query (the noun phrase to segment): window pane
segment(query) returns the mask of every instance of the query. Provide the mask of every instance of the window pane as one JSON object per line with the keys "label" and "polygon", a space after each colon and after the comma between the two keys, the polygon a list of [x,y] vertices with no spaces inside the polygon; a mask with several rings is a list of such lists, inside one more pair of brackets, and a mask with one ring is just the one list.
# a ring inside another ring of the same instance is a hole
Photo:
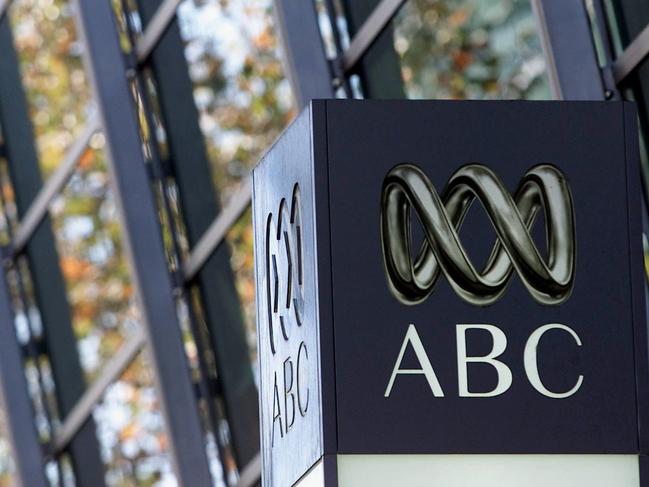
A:
{"label": "window pane", "polygon": [[[125,257],[115,202],[109,183],[104,152],[98,149],[88,149],[82,157],[77,170],[59,197],[53,202],[50,213],[56,238],[62,272],[66,283],[69,304],[81,362],[89,382],[100,372],[101,367],[116,351],[138,322],[138,317],[130,275]],[[100,133],[92,141],[100,147],[104,142]]]}
{"label": "window pane", "polygon": [[185,45],[185,55],[193,85],[194,100],[199,113],[201,129],[205,138],[215,184],[219,191],[222,202],[226,202],[241,181],[248,176],[250,170],[294,115],[293,100],[289,83],[284,74],[280,56],[278,35],[272,18],[272,2],[268,0],[208,0],[201,2],[186,0],[179,6],[178,15],[181,35]]}
{"label": "window pane", "polygon": [[[645,195],[645,200],[649,203],[649,155],[647,151],[647,137],[649,129],[649,95],[647,88],[649,81],[649,63],[645,58],[627,78],[619,88],[624,99],[635,101],[637,106],[641,132],[640,147],[641,164],[643,180],[643,188]],[[649,23],[649,6],[644,3],[626,0],[614,0],[606,3],[609,27],[614,45],[619,55]],[[645,254],[649,256],[649,246],[645,244]]]}
{"label": "window pane", "polygon": [[3,410],[0,408],[0,487],[9,487],[15,484],[14,477],[15,469],[10,449],[10,446],[7,435],[7,428],[5,415]]}
{"label": "window pane", "polygon": [[254,272],[253,255],[253,233],[251,217],[252,213],[249,208],[228,232],[226,239],[231,249],[231,263],[235,279],[235,283],[242,309],[242,314],[244,321],[252,366],[258,380],[257,373],[256,321]]}
{"label": "window pane", "polygon": [[469,99],[550,99],[550,93],[545,71],[545,62],[535,20],[529,0],[409,0],[398,13],[392,23],[393,41],[405,93],[408,98]]}
{"label": "window pane", "polygon": [[78,40],[74,23],[74,13],[71,4],[62,0],[14,0],[8,10],[13,29],[14,41],[20,62],[21,75],[34,128],[41,169],[46,176],[61,162],[66,151],[82,128],[86,119],[90,96],[88,85],[81,59],[82,45]]}
{"label": "window pane", "polygon": [[140,354],[119,379],[106,390],[102,402],[93,410],[103,457],[106,467],[106,485],[120,487],[142,485],[177,485],[172,469],[169,453],[168,442],[164,427],[164,422],[154,386],[151,366],[144,354]]}
{"label": "window pane", "polygon": [[622,48],[626,48],[630,43],[649,23],[649,6],[644,2],[639,2],[636,0],[613,0],[605,2],[607,7],[607,13],[612,16],[616,17],[616,21],[613,26],[613,33],[618,35],[620,44]]}
{"label": "window pane", "polygon": [[448,0],[441,2],[433,2],[425,0],[410,0],[395,19],[395,49],[400,57],[402,75],[406,92],[409,98],[467,98],[471,99],[494,98],[516,99],[520,98],[537,99],[549,98],[549,93],[542,50],[529,0]]}

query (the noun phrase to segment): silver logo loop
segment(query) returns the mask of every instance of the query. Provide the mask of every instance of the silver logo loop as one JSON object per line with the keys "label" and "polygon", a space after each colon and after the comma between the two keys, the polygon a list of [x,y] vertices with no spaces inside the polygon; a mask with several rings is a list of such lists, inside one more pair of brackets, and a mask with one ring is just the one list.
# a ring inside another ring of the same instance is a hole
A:
{"label": "silver logo loop", "polygon": [[265,272],[266,299],[270,344],[272,353],[276,354],[276,335],[275,330],[279,328],[285,341],[289,340],[290,332],[293,325],[302,326],[304,302],[304,288],[301,209],[299,185],[295,184],[290,202],[282,198],[275,220],[273,213],[268,214],[266,227]]}
{"label": "silver logo loop", "polygon": [[[381,235],[385,270],[390,291],[401,302],[408,305],[420,303],[429,296],[442,271],[461,299],[476,305],[490,305],[503,295],[514,268],[534,299],[542,304],[555,305],[566,301],[572,292],[575,270],[575,220],[571,192],[565,177],[556,167],[546,164],[536,165],[524,175],[513,198],[492,171],[484,165],[474,164],[464,166],[452,175],[441,197],[421,169],[411,164],[401,164],[390,170],[384,181],[381,200]],[[476,198],[481,203],[495,230],[498,238],[482,271],[477,271],[460,242],[458,233],[468,209]],[[547,244],[547,262],[543,259],[529,232],[540,208],[545,212]],[[414,258],[411,247],[411,215],[413,211],[424,230],[425,239]]]}

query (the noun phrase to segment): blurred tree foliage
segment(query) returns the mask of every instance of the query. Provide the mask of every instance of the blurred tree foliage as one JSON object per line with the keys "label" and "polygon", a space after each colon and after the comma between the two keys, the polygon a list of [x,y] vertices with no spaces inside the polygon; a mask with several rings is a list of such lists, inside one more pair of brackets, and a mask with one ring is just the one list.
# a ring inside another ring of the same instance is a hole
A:
{"label": "blurred tree foliage", "polygon": [[550,94],[545,72],[544,58],[529,0],[409,0],[394,21],[394,45],[401,62],[404,87],[409,98],[477,99],[548,99]]}
{"label": "blurred tree foliage", "polygon": [[[79,161],[78,169],[51,209],[52,223],[57,242],[62,272],[66,281],[74,328],[83,365],[89,382],[96,375],[102,362],[113,354],[122,341],[120,328],[130,321],[132,293],[130,280],[123,255],[120,232],[106,170],[103,135],[97,134]],[[90,106],[90,92],[81,58],[81,45],[77,39],[71,5],[61,0],[16,0],[11,5],[10,14],[23,83],[27,98],[44,180],[62,160],[67,150],[84,125]]]}
{"label": "blurred tree foliage", "polygon": [[179,8],[178,14],[190,76],[194,85],[194,96],[213,169],[214,182],[220,193],[222,202],[226,203],[239,182],[248,176],[250,170],[294,115],[293,102],[288,81],[285,77],[280,59],[278,40],[273,23],[270,0],[186,0]]}
{"label": "blurred tree foliage", "polygon": [[[289,83],[284,73],[279,50],[279,43],[273,20],[270,0],[246,0],[196,1],[186,0],[179,8],[178,14],[190,76],[194,85],[194,97],[211,164],[214,183],[219,193],[222,204],[226,204],[243,179],[248,177],[250,170],[293,117],[295,111]],[[255,314],[251,215],[248,211],[229,232],[228,238],[232,251],[232,264],[247,328],[251,357],[256,368]]]}
{"label": "blurred tree foliage", "polygon": [[[97,133],[80,159],[77,169],[60,196],[53,201],[50,213],[72,316],[77,345],[87,381],[92,382],[101,370],[101,366],[117,351],[130,331],[139,323],[134,303],[132,285],[124,254],[119,223],[107,171],[103,136]],[[9,11],[23,84],[27,97],[42,172],[44,179],[56,168],[83,127],[92,106],[90,89],[81,58],[83,47],[76,35],[72,5],[65,0],[14,0]],[[165,436],[152,382],[141,358],[132,365],[122,378],[107,391],[103,403],[96,411],[98,432],[103,457],[107,466],[107,478],[111,485],[153,485],[154,481],[170,475]],[[56,483],[56,469],[48,469],[48,476]]]}
{"label": "blurred tree foliage", "polygon": [[[289,86],[283,75],[269,0],[186,0],[179,8],[179,19],[196,102],[212,165],[214,181],[225,204],[260,156],[293,116],[293,104]],[[90,383],[138,322],[129,272],[125,261],[114,199],[109,185],[103,136],[98,133],[84,154],[74,175],[51,207],[52,222],[73,317],[73,325],[84,370]],[[72,6],[67,0],[14,0],[10,15],[42,171],[45,178],[60,163],[66,151],[82,129],[92,106],[90,88],[81,61],[82,48],[75,31]],[[108,391],[95,413],[109,485],[174,485],[162,421],[149,368],[141,356]],[[250,338],[251,351],[254,347],[254,289],[252,273],[252,236],[250,214],[246,213],[229,233],[228,238],[233,248],[232,259]],[[0,443],[0,482],[10,485],[10,462],[6,443]]]}
{"label": "blurred tree foliage", "polygon": [[23,84],[27,93],[43,175],[49,174],[58,164],[85,120],[90,98],[87,81],[81,58],[81,47],[77,39],[71,6],[63,0],[13,0],[9,13],[13,28],[14,40],[19,55]]}

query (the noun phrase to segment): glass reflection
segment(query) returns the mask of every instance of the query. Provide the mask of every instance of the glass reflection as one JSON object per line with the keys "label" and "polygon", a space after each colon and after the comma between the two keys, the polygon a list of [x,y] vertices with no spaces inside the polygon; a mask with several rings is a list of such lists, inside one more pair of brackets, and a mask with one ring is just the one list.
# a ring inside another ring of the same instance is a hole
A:
{"label": "glass reflection", "polygon": [[87,381],[91,382],[100,371],[102,366],[115,352],[138,323],[138,317],[129,270],[125,258],[115,201],[110,187],[103,147],[103,137],[98,133],[92,142],[96,149],[90,148],[83,154],[78,168],[59,197],[53,201],[50,212],[59,254],[61,268],[67,287],[68,301],[71,308],[73,325],[80,357]]}
{"label": "glass reflection", "polygon": [[178,8],[178,18],[182,38],[185,44],[185,54],[194,88],[194,100],[199,113],[200,126],[206,141],[215,184],[219,191],[222,202],[226,202],[260,157],[294,116],[294,104],[289,84],[284,72],[280,58],[279,41],[272,17],[272,2],[268,0],[206,0],[202,1],[186,0]]}
{"label": "glass reflection", "polygon": [[66,151],[82,128],[86,118],[91,98],[81,56],[82,45],[78,40],[74,23],[74,12],[71,4],[66,0],[13,0],[8,13],[13,29],[14,42],[19,59],[23,88],[26,94],[42,172],[45,177],[60,163]]}
{"label": "glass reflection", "polygon": [[155,485],[161,487],[177,486],[177,482],[173,473],[170,460],[168,439],[164,429],[164,421],[160,409],[153,381],[152,369],[145,355],[141,353],[116,382],[107,389],[101,403],[95,408],[94,415],[103,458],[106,465],[106,473],[105,477],[107,485],[118,487]]}
{"label": "glass reflection", "polygon": [[535,20],[529,0],[409,0],[398,13],[392,24],[395,50],[399,60],[404,90],[408,98],[429,99],[549,99],[550,93],[545,71],[545,62]]}

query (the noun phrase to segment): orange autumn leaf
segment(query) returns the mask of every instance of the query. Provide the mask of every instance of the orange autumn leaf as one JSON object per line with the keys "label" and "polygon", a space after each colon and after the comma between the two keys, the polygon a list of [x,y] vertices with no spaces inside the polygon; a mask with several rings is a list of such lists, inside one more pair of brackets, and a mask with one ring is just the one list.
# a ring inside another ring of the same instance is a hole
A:
{"label": "orange autumn leaf", "polygon": [[449,16],[448,21],[449,25],[455,29],[459,28],[461,26],[469,19],[470,13],[468,9],[464,8],[460,8],[454,12]]}
{"label": "orange autumn leaf", "polygon": [[79,319],[91,319],[95,317],[98,311],[98,307],[94,301],[81,301],[75,305],[74,310],[75,316]]}
{"label": "orange autumn leaf", "polygon": [[91,149],[87,149],[80,158],[78,164],[79,168],[84,169],[86,169],[90,167],[94,163],[95,157],[94,151]]}
{"label": "orange autumn leaf", "polygon": [[459,70],[463,70],[470,64],[472,60],[472,56],[469,52],[460,50],[453,53],[453,61],[455,65]]}
{"label": "orange autumn leaf", "polygon": [[60,260],[61,269],[66,279],[70,281],[79,279],[86,275],[91,266],[88,262],[68,257],[62,257]]}
{"label": "orange autumn leaf", "polygon": [[257,48],[262,49],[269,49],[273,47],[274,43],[274,38],[268,30],[264,30],[264,31],[254,38],[254,43]]}
{"label": "orange autumn leaf", "polygon": [[120,432],[120,437],[121,441],[137,437],[138,433],[139,433],[140,429],[137,423],[131,423],[123,428]]}

